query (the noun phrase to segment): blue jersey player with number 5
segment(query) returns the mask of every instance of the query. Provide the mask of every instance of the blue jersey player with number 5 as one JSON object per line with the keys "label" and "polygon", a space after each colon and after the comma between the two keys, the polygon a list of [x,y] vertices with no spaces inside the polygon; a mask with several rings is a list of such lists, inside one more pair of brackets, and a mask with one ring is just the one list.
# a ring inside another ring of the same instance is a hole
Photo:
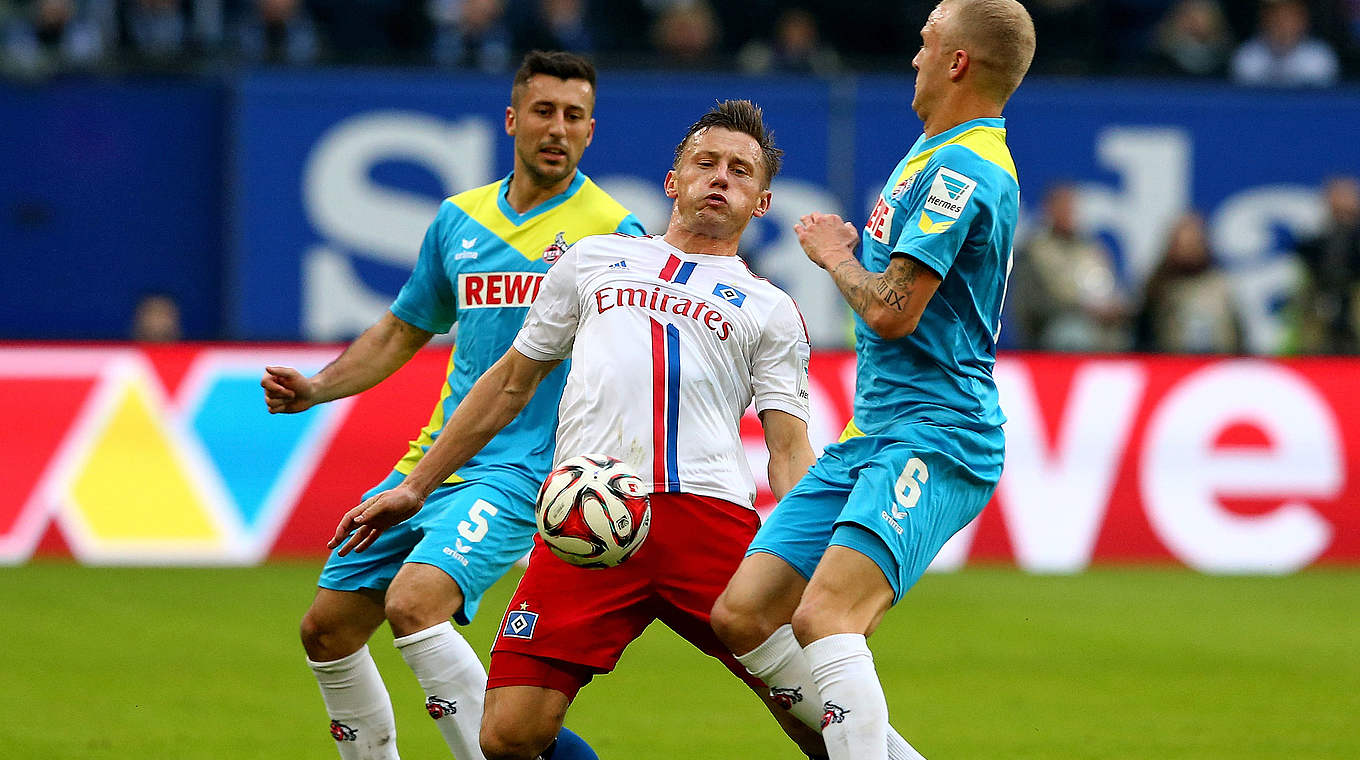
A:
{"label": "blue jersey player with number 5", "polygon": [[[430,420],[391,474],[364,498],[400,484],[439,439],[462,431],[444,429],[450,415],[478,378],[509,348],[551,262],[580,237],[611,232],[642,234],[639,221],[576,168],[594,133],[595,69],[574,53],[527,53],[515,77],[504,127],[515,143],[513,172],[503,179],[447,198],[429,227],[413,272],[388,312],[315,377],[305,377],[291,367],[267,367],[261,381],[270,413],[299,413],[316,404],[362,392],[392,374],[434,335],[458,326],[457,343],[439,399]],[[325,704],[341,760],[394,760],[398,757],[392,703],[366,643],[384,619],[390,624],[397,648],[426,693],[426,708],[455,758],[482,759],[479,739],[487,675],[475,651],[450,624],[451,617],[464,626],[474,617],[485,590],[533,546],[535,493],[552,463],[558,405],[566,375],[561,369],[528,400],[530,410],[430,494],[422,517],[386,534],[364,554],[331,554],[319,579],[317,593],[301,624],[302,642]],[[565,730],[545,755],[558,760],[582,760],[596,757],[582,741]]]}
{"label": "blue jersey player with number 5", "polygon": [[[889,726],[887,704],[865,639],[921,575],[946,541],[981,512],[1001,476],[1004,448],[1001,413],[992,371],[1019,204],[1018,176],[1007,146],[1002,109],[1027,72],[1035,47],[1034,27],[1026,10],[1016,0],[943,0],[929,15],[913,65],[917,72],[913,109],[924,123],[924,133],[891,174],[862,232],[833,214],[808,214],[795,229],[806,254],[829,273],[856,314],[857,373],[854,415],[839,442],[831,445],[764,523],[712,614],[714,629],[747,669],[767,683],[788,709],[805,722],[821,729],[831,760],[880,760],[922,757]],[[860,242],[862,264],[853,255]]]}

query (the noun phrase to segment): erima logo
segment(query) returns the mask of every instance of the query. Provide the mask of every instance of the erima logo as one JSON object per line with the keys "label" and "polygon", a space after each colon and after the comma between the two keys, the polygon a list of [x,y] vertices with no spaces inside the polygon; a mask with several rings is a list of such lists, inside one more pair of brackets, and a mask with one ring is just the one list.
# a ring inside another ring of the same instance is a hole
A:
{"label": "erima logo", "polygon": [[977,184],[974,180],[958,173],[942,167],[937,173],[925,202],[925,210],[958,220]]}
{"label": "erima logo", "polygon": [[534,629],[538,618],[538,614],[524,610],[512,610],[507,614],[505,624],[502,631],[503,637],[529,640],[533,638]]}
{"label": "erima logo", "polygon": [[476,237],[469,239],[462,239],[461,244],[464,249],[471,249],[478,242]]}
{"label": "erima logo", "polygon": [[746,297],[744,293],[729,285],[721,283],[717,283],[713,291],[713,295],[720,297],[738,307],[741,307]]}

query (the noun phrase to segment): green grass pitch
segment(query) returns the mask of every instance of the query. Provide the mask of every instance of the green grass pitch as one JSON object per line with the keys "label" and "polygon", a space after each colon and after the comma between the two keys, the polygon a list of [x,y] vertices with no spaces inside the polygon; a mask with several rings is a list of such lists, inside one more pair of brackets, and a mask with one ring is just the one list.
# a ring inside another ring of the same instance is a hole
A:
{"label": "green grass pitch", "polygon": [[[1029,576],[1009,569],[976,568],[953,574],[928,575],[870,639],[897,729],[932,760],[1031,758],[1041,760],[1360,759],[1360,570],[1318,569],[1280,578],[1209,577],[1171,569],[1105,569],[1064,577]],[[310,600],[319,564],[273,564],[253,569],[96,569],[44,562],[0,570],[4,658],[0,673],[0,715],[6,716],[0,756],[26,760],[336,758],[319,697],[297,641],[297,620]],[[568,725],[589,739],[604,760],[801,757],[741,684],[661,626],[655,626],[625,654],[618,670],[586,687],[568,717]],[[371,646],[397,706],[399,746],[405,759],[449,756],[423,709],[423,697],[382,628]],[[494,587],[468,637],[484,653],[516,575]]]}

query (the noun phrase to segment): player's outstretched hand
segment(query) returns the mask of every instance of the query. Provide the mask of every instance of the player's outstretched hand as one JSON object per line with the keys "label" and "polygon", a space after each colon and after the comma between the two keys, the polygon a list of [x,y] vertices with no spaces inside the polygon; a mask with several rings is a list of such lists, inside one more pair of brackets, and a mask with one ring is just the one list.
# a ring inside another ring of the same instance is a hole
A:
{"label": "player's outstretched hand", "polygon": [[265,393],[265,399],[270,414],[301,412],[315,405],[315,385],[312,380],[291,367],[279,366],[267,366],[260,383]]}
{"label": "player's outstretched hand", "polygon": [[385,530],[413,516],[421,509],[424,500],[403,484],[380,493],[348,511],[339,522],[334,536],[328,543],[328,548],[333,549],[340,546],[339,556],[344,556],[352,551],[361,552],[368,548]]}
{"label": "player's outstretched hand", "polygon": [[801,216],[794,229],[802,248],[810,259],[824,269],[830,269],[846,258],[851,258],[859,240],[859,233],[856,227],[835,214],[814,213]]}

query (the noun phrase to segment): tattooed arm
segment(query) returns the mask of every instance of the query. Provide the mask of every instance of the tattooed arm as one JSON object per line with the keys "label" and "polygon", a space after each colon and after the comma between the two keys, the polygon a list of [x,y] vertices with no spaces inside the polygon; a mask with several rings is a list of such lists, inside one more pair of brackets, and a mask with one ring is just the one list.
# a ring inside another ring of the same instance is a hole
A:
{"label": "tattooed arm", "polygon": [[893,256],[885,271],[880,273],[867,271],[854,257],[853,252],[859,240],[859,234],[856,228],[836,215],[814,213],[803,216],[794,229],[805,252],[811,260],[830,274],[847,302],[877,334],[886,339],[897,339],[913,332],[927,304],[940,285],[941,279],[934,271],[905,255]]}

